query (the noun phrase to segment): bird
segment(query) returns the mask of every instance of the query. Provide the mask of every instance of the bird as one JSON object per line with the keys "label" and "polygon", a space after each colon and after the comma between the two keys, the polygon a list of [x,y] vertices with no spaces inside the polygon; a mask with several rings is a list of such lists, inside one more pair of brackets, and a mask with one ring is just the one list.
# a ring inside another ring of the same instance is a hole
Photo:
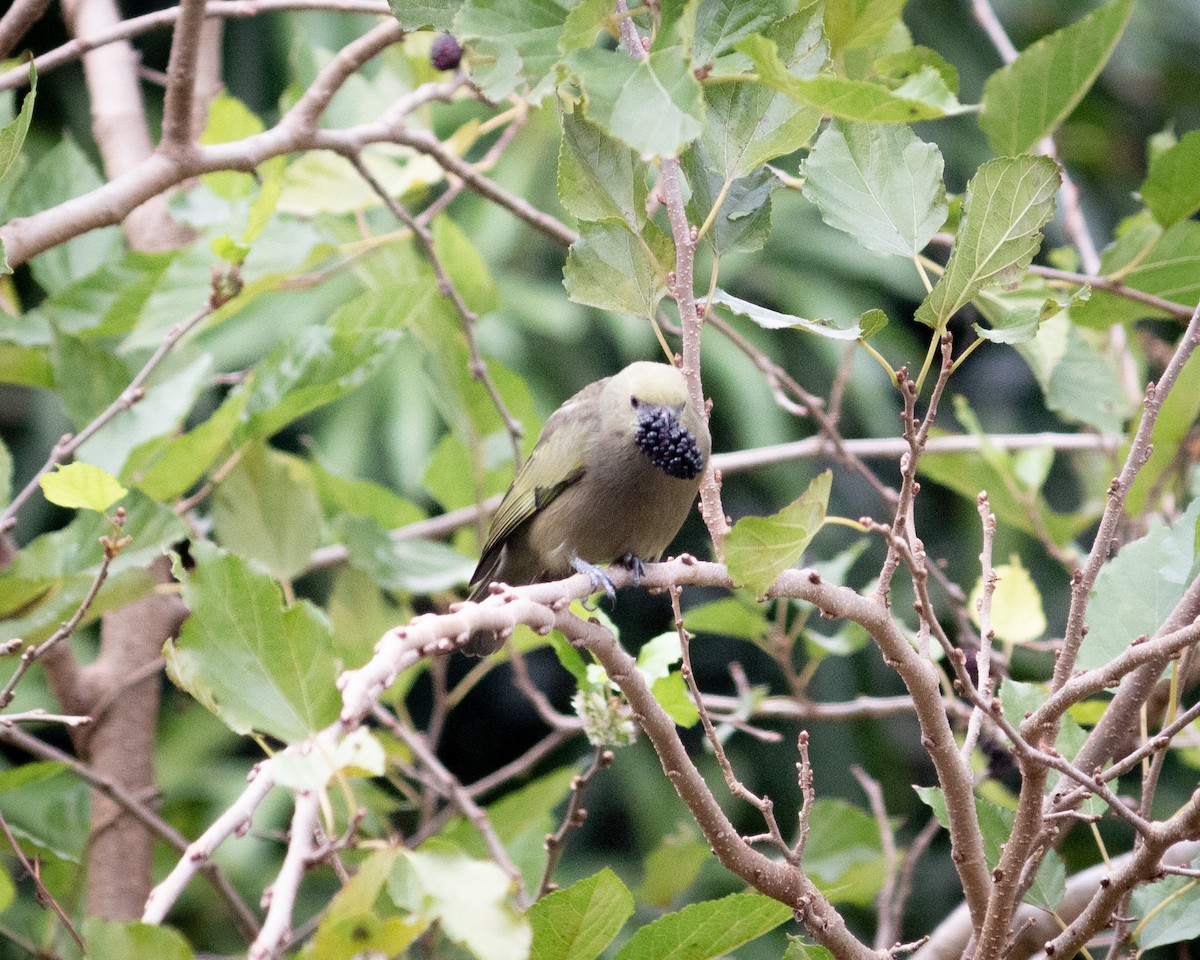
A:
{"label": "bird", "polygon": [[[681,527],[694,502],[712,447],[705,414],[690,401],[684,376],[676,366],[640,360],[609,377],[593,382],[568,399],[548,418],[533,450],[518,470],[491,523],[471,585],[470,601],[487,597],[492,582],[521,585],[561,578],[575,571],[589,574],[594,592],[602,588],[615,601],[615,587],[600,565],[622,562],[633,571],[635,586],[641,577],[643,561],[658,560]],[[471,656],[486,656],[501,647],[505,637],[491,630],[475,630],[461,649]]]}

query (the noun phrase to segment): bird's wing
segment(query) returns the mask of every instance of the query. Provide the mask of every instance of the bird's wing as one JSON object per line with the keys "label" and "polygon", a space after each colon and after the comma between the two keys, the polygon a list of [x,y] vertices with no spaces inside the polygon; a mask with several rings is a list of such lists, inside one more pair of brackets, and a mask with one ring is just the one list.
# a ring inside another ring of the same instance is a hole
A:
{"label": "bird's wing", "polygon": [[[586,387],[567,401],[547,420],[538,443],[520,468],[493,519],[472,583],[482,583],[481,574],[494,572],[504,543],[517,529],[546,507],[565,490],[580,480],[584,474],[582,438],[589,436],[594,429],[592,407],[605,382],[601,380]],[[562,430],[562,426],[569,423],[580,429]]]}

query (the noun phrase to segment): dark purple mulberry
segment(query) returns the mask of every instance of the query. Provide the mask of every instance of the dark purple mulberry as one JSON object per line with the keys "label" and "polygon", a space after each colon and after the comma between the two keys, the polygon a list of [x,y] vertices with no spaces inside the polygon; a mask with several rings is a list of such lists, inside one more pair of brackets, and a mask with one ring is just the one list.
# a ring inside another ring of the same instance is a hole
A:
{"label": "dark purple mulberry", "polygon": [[440,35],[434,41],[431,48],[430,57],[432,65],[438,70],[452,70],[458,67],[461,60],[463,51],[457,40],[451,35]]}
{"label": "dark purple mulberry", "polygon": [[704,468],[704,460],[693,434],[679,422],[675,413],[658,407],[652,412],[641,415],[635,435],[635,442],[654,465],[672,477],[688,480],[694,479]]}

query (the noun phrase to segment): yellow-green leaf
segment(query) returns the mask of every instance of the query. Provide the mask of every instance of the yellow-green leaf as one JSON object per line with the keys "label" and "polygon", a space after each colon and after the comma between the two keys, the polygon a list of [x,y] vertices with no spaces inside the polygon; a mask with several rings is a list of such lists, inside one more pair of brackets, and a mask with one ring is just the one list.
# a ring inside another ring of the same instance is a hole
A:
{"label": "yellow-green leaf", "polygon": [[46,474],[40,478],[39,483],[46,499],[57,505],[72,509],[79,508],[103,512],[126,495],[128,491],[113,475],[98,467],[85,463],[79,462],[59,467],[55,472]]}
{"label": "yellow-green leaf", "polygon": [[[1028,571],[1022,566],[1018,556],[1013,555],[1009,564],[995,567],[996,585],[991,601],[990,626],[996,637],[1004,641],[1018,644],[1035,640],[1043,635],[1047,626],[1040,594]],[[982,576],[971,593],[969,609],[972,620],[980,625],[978,604],[983,594]]]}
{"label": "yellow-green leaf", "polygon": [[735,524],[726,541],[726,560],[734,582],[763,595],[782,571],[796,562],[824,522],[831,486],[832,472],[825,471],[813,480],[803,495],[775,515],[768,517],[745,517]]}

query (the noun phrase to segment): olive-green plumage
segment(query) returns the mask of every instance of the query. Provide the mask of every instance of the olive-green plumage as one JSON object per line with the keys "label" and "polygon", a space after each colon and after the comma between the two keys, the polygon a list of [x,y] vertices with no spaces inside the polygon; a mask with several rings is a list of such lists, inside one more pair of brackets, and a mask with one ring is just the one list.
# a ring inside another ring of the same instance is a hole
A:
{"label": "olive-green plumage", "polygon": [[[712,443],[704,415],[689,401],[684,377],[677,368],[661,363],[635,362],[615,375],[590,384],[565,402],[549,417],[533,450],[518,472],[494,517],[472,583],[472,601],[486,596],[490,582],[520,585],[564,577],[574,571],[577,560],[592,566],[622,560],[657,560],[680,529],[694,501]],[[463,651],[480,657],[497,650],[503,640],[491,631],[477,631]]]}

